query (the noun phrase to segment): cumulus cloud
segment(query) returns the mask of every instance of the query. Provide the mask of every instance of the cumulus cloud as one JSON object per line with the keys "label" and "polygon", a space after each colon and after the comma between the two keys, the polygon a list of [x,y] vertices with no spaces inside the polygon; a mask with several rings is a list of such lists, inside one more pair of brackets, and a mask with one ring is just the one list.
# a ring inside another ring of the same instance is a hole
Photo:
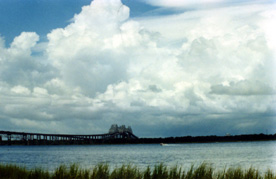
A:
{"label": "cumulus cloud", "polygon": [[276,89],[274,89],[268,85],[263,83],[259,81],[253,81],[242,80],[244,81],[239,81],[235,83],[234,82],[230,82],[230,84],[226,85],[217,85],[211,86],[211,92],[212,94],[225,95],[272,95],[276,94]]}
{"label": "cumulus cloud", "polygon": [[[263,132],[264,128],[274,132],[271,126],[275,125],[275,64],[274,43],[270,29],[274,15],[271,4],[258,6],[252,4],[232,7],[227,7],[209,10],[199,10],[172,15],[130,19],[129,14],[129,8],[122,4],[120,0],[93,0],[90,5],[83,7],[81,12],[73,17],[72,22],[64,28],[54,29],[47,34],[48,42],[41,43],[37,34],[33,32],[23,32],[15,38],[10,47],[5,47],[1,37],[0,42],[0,118],[7,130],[17,130],[42,132],[71,133],[105,133],[112,123],[132,125],[135,133],[141,136],[196,135],[205,135],[231,133],[254,133]],[[177,4],[183,2],[173,1]],[[35,55],[37,51],[41,52]]]}
{"label": "cumulus cloud", "polygon": [[11,87],[11,92],[13,92],[17,94],[28,95],[30,94],[30,90],[28,88],[21,86],[16,86],[12,88]]}
{"label": "cumulus cloud", "polygon": [[[102,1],[96,0],[91,3],[91,5],[83,7],[81,13],[74,16],[72,23],[63,29],[56,29],[49,33],[48,36],[49,42],[47,48],[47,53],[54,66],[61,72],[61,77],[69,87],[79,86],[85,94],[94,96],[96,92],[103,92],[108,84],[113,83],[122,79],[125,79],[126,66],[128,59],[124,58],[124,54],[120,52],[117,48],[121,41],[126,40],[131,41],[131,22],[125,23],[129,15],[129,8],[123,5],[119,0],[113,1]],[[130,38],[123,37],[129,35]],[[129,45],[130,42],[124,41]]]}
{"label": "cumulus cloud", "polygon": [[36,45],[39,37],[36,33],[32,32],[23,32],[18,36],[14,40],[11,44],[9,48],[5,48],[4,45],[0,48],[1,53],[0,54],[0,66],[1,64],[0,73],[0,80],[12,86],[16,86],[19,85],[24,86],[30,88],[34,87],[36,85],[41,84],[45,82],[50,78],[54,76],[56,72],[51,66],[43,62],[44,58],[43,56],[37,57],[32,56],[32,50]]}

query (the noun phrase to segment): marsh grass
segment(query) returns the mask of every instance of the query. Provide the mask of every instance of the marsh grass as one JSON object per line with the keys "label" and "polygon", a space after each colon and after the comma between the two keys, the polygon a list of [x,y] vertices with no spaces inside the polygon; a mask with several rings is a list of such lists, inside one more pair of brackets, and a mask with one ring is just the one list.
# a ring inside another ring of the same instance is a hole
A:
{"label": "marsh grass", "polygon": [[123,165],[112,170],[110,170],[109,164],[97,164],[94,168],[90,169],[81,169],[78,165],[74,164],[69,167],[62,165],[57,168],[52,172],[49,172],[40,168],[29,170],[24,167],[20,167],[15,165],[8,165],[0,164],[0,178],[15,179],[276,179],[276,176],[272,170],[267,170],[264,174],[252,167],[248,169],[235,168],[231,168],[217,171],[210,165],[204,163],[196,167],[193,165],[186,171],[180,167],[176,166],[170,168],[165,165],[161,163],[152,167],[147,167],[145,170],[141,170],[135,166],[131,165]]}

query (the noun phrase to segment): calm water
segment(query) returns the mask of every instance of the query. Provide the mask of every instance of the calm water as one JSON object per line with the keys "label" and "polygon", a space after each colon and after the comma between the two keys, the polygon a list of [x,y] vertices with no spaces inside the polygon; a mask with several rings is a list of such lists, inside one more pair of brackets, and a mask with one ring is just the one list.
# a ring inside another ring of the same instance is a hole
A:
{"label": "calm water", "polygon": [[154,144],[124,145],[120,145],[70,146],[0,146],[0,163],[12,163],[26,166],[27,168],[42,167],[52,170],[61,164],[68,164],[77,163],[83,168],[89,168],[101,162],[109,163],[111,167],[119,166],[123,164],[133,164],[141,168],[154,165],[162,162],[169,166],[173,166],[177,165],[187,169],[193,164],[197,165],[206,162],[212,164],[215,168],[222,169],[226,167],[235,167],[240,166],[244,168],[254,167],[264,171],[269,168],[276,171],[276,141],[270,141],[268,142],[249,142],[227,143],[190,144],[171,144],[164,146]]}

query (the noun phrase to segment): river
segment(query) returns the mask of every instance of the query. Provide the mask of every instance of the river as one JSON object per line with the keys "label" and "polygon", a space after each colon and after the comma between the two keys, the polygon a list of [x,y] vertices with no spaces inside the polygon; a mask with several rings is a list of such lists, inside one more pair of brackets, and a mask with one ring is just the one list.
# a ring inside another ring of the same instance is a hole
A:
{"label": "river", "polygon": [[192,164],[196,165],[196,166],[204,162],[210,164],[217,169],[222,169],[230,167],[239,167],[246,168],[253,167],[265,172],[268,168],[276,171],[276,141],[266,141],[262,142],[239,142],[219,143],[187,144],[168,144],[163,146],[156,144],[113,145],[78,145],[56,146],[0,146],[0,163],[16,164],[30,168],[41,167],[51,171],[61,164],[69,165],[74,163],[78,164],[81,168],[90,168],[99,163],[107,163],[110,165],[111,169],[122,164],[132,164],[142,169],[148,166],[153,166],[160,163],[163,163],[168,166],[180,166],[184,169],[189,169]]}

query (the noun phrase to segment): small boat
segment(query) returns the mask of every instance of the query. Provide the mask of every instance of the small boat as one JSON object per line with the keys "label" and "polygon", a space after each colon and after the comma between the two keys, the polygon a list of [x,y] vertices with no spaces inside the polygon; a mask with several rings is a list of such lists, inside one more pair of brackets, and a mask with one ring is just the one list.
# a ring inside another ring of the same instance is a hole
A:
{"label": "small boat", "polygon": [[162,143],[159,144],[162,146],[164,146],[168,144]]}

